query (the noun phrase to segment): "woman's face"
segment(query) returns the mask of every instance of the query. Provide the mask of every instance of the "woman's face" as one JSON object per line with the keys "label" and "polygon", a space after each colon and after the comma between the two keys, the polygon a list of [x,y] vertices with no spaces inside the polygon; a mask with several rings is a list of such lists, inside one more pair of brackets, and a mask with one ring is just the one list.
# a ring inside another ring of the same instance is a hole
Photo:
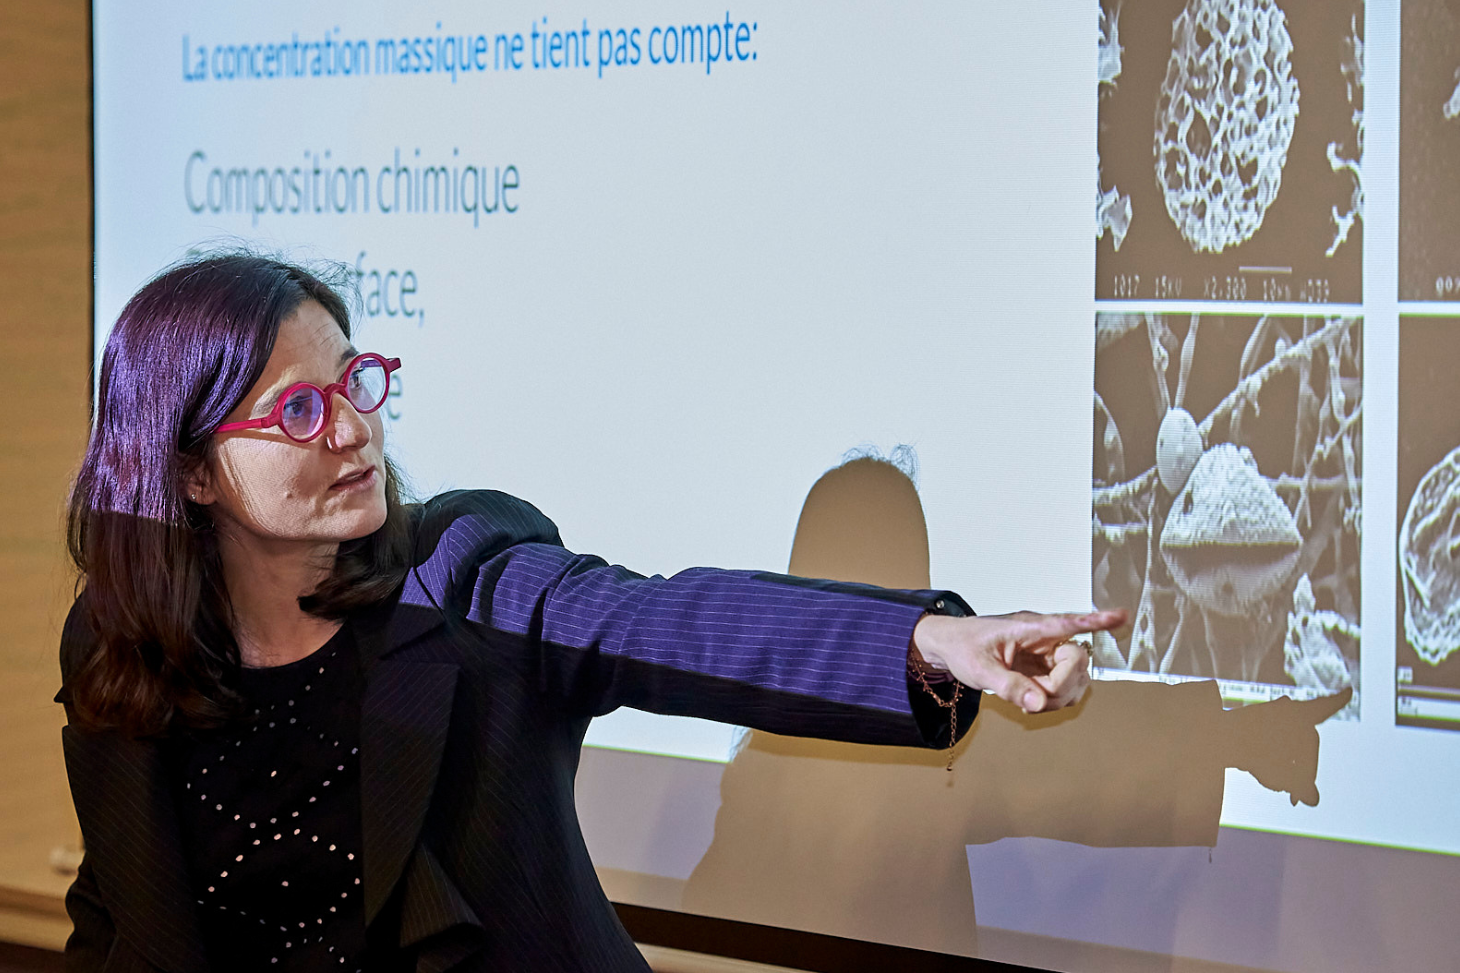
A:
{"label": "woman's face", "polygon": [[[342,394],[331,397],[329,418],[318,438],[302,443],[289,439],[279,427],[224,432],[215,436],[214,455],[203,477],[188,486],[199,502],[207,504],[223,535],[243,542],[329,544],[362,537],[376,531],[385,521],[383,426],[380,411],[362,416]],[[296,382],[308,382],[322,388],[339,381],[346,366],[357,353],[328,312],[318,303],[308,300],[282,322],[273,351],[262,375],[225,422],[232,422],[267,416],[280,395]]]}

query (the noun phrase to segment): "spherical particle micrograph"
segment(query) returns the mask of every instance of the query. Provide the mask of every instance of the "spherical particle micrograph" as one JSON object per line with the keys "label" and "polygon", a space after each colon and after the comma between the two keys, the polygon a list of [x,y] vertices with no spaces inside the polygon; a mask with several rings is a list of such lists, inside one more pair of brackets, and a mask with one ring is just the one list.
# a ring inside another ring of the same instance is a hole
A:
{"label": "spherical particle micrograph", "polygon": [[1159,426],[1156,450],[1158,475],[1162,484],[1168,492],[1174,495],[1181,492],[1203,453],[1203,443],[1200,431],[1194,419],[1185,408],[1173,407],[1167,411]]}
{"label": "spherical particle micrograph", "polygon": [[1156,179],[1171,219],[1194,251],[1218,253],[1255,235],[1278,192],[1299,109],[1299,87],[1290,62],[1293,48],[1284,13],[1273,0],[1190,0],[1172,25],[1172,50],[1156,107],[1154,148]]}
{"label": "spherical particle micrograph", "polygon": [[1405,608],[1404,621],[1406,639],[1423,660],[1435,666],[1460,648],[1460,448],[1455,449],[1425,474],[1414,491],[1401,528],[1399,556]]}

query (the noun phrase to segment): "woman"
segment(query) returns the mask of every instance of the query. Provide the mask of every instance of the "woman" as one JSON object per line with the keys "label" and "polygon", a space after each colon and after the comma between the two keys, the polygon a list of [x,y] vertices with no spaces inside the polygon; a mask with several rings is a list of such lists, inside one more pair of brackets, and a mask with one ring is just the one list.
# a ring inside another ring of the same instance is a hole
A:
{"label": "woman", "polygon": [[642,970],[644,965],[599,888],[575,818],[571,786],[587,721],[620,705],[719,719],[781,732],[887,744],[949,746],[977,713],[978,690],[991,690],[1032,711],[1075,702],[1087,684],[1088,651],[1070,637],[1121,624],[1123,614],[972,618],[951,592],[904,592],[763,574],[697,569],[652,580],[563,549],[553,524],[527,503],[490,491],[457,492],[405,507],[384,448],[379,410],[398,361],[354,349],[345,307],[331,287],[297,267],[247,254],[190,261],[150,281],[125,307],[105,347],[93,434],[71,498],[70,547],[86,585],[67,621],[61,649],[67,766],[88,852],[66,902],[76,926],[67,948],[70,969],[255,970]]}

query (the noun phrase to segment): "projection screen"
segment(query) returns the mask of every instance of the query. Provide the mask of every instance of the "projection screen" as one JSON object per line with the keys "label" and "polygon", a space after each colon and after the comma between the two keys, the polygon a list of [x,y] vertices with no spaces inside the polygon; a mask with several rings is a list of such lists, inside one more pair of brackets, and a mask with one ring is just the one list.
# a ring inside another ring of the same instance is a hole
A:
{"label": "projection screen", "polygon": [[1450,910],[1460,887],[1460,414],[1454,391],[1460,356],[1460,9],[1441,0],[1225,0],[708,6],[690,3],[262,3],[94,5],[96,352],[130,293],[166,265],[199,250],[240,245],[342,266],[356,298],[357,346],[402,358],[386,408],[389,449],[422,498],[456,487],[497,488],[530,500],[557,522],[568,545],[652,575],[704,564],[957,590],[981,613],[1128,606],[1133,625],[1095,644],[1098,681],[1076,711],[1029,718],[990,699],[947,772],[944,755],[786,740],[734,727],[621,711],[593,723],[577,786],[583,829],[609,895],[623,903],[1060,970],[1225,969],[1320,971],[1453,968],[1460,941]]}

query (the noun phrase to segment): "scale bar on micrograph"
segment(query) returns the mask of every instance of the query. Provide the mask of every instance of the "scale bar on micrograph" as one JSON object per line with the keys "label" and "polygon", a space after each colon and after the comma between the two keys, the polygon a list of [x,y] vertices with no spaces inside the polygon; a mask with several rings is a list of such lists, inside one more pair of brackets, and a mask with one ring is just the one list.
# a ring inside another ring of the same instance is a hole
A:
{"label": "scale bar on micrograph", "polygon": [[1239,266],[1239,272],[1246,273],[1290,274],[1293,272],[1291,267],[1265,266]]}
{"label": "scale bar on micrograph", "polygon": [[1436,687],[1416,685],[1402,685],[1398,691],[1400,695],[1433,698],[1450,699],[1460,703],[1460,689],[1445,687]]}

